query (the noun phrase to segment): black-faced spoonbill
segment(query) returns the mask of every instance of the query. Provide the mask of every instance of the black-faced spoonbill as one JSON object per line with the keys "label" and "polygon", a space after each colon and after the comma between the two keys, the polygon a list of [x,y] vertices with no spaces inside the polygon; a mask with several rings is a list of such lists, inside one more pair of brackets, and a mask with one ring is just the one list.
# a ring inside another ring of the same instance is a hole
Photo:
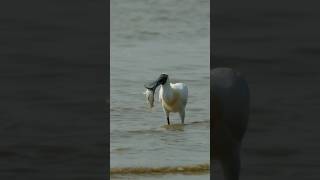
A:
{"label": "black-faced spoonbill", "polygon": [[238,180],[240,171],[240,150],[241,142],[246,130],[249,116],[249,108],[250,100],[249,89],[247,83],[241,75],[229,68],[215,68],[211,73],[211,90],[210,94],[213,95],[213,102],[211,106],[211,112],[213,112],[211,127],[213,143],[211,143],[213,150],[213,159],[219,160],[222,166],[225,178],[228,180]]}
{"label": "black-faced spoonbill", "polygon": [[181,123],[184,124],[185,114],[185,108],[187,103],[188,97],[188,90],[187,86],[183,83],[176,83],[174,84],[169,82],[169,76],[166,74],[161,74],[157,80],[150,83],[145,84],[144,87],[154,92],[156,88],[160,85],[161,87],[159,93],[159,99],[164,111],[166,115],[168,126],[170,123],[169,116],[170,112],[178,112],[180,116],[181,120]]}

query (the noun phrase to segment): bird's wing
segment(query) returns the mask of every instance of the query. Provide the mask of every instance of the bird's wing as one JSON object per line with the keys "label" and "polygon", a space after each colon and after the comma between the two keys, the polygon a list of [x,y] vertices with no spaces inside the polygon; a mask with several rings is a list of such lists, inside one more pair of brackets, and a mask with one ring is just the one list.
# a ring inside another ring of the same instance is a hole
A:
{"label": "bird's wing", "polygon": [[182,102],[185,104],[187,103],[188,97],[188,90],[187,86],[183,83],[178,83],[172,84],[171,82],[170,86],[171,84],[171,88],[172,88],[180,93]]}

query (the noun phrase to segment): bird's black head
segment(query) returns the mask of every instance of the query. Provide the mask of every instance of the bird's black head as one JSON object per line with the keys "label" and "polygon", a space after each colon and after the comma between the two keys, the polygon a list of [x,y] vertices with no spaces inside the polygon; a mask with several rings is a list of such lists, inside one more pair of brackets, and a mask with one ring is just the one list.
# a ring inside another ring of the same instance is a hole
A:
{"label": "bird's black head", "polygon": [[168,76],[167,74],[161,74],[158,79],[159,84],[163,85],[164,84],[167,82]]}

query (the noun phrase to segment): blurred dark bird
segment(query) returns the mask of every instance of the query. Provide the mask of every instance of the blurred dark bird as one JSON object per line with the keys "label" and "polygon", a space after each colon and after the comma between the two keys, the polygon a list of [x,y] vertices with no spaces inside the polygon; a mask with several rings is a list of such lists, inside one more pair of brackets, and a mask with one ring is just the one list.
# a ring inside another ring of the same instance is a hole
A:
{"label": "blurred dark bird", "polygon": [[243,137],[246,131],[249,115],[250,95],[248,85],[244,78],[238,73],[229,68],[216,68],[211,71],[211,90],[210,94],[213,95],[211,106],[211,127],[213,137],[211,137],[212,141],[211,145],[213,150],[213,159],[220,161],[223,170],[224,176],[226,180],[238,180],[240,172],[240,148]]}

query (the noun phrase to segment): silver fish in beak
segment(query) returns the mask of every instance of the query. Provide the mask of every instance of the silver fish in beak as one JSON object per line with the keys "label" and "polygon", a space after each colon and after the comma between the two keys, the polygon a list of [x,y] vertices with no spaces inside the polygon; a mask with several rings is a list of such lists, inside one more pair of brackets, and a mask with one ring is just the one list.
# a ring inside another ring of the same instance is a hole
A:
{"label": "silver fish in beak", "polygon": [[144,86],[147,90],[146,91],[144,94],[145,94],[148,102],[149,102],[150,107],[151,109],[154,105],[154,94],[157,87],[162,84],[165,84],[168,78],[168,75],[164,74],[161,74],[157,80],[144,84]]}
{"label": "silver fish in beak", "polygon": [[154,106],[154,91],[152,91],[148,89],[147,89],[145,93],[144,93],[146,96],[147,101],[149,104],[150,108],[153,108]]}

